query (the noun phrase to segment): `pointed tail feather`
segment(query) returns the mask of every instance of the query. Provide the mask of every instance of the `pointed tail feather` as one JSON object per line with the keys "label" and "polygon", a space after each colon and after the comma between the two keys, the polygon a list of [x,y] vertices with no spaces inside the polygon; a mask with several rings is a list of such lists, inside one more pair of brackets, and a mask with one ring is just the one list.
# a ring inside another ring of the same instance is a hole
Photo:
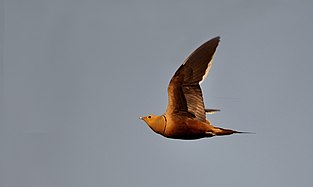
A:
{"label": "pointed tail feather", "polygon": [[248,134],[257,134],[254,132],[244,132],[236,131],[235,133]]}
{"label": "pointed tail feather", "polygon": [[218,136],[229,135],[237,133],[240,134],[254,134],[256,133],[250,132],[245,132],[237,131],[229,129],[225,129],[218,127],[215,128],[213,133]]}

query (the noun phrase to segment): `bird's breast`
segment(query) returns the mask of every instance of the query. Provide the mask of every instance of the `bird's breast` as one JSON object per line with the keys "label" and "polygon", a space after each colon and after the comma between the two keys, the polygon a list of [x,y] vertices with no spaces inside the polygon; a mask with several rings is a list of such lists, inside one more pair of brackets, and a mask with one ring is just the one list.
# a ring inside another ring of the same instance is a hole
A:
{"label": "bird's breast", "polygon": [[202,138],[206,136],[207,126],[208,125],[204,122],[199,121],[195,119],[186,118],[178,117],[177,118],[169,117],[167,120],[166,128],[164,132],[163,136],[170,138],[179,139],[197,139]]}

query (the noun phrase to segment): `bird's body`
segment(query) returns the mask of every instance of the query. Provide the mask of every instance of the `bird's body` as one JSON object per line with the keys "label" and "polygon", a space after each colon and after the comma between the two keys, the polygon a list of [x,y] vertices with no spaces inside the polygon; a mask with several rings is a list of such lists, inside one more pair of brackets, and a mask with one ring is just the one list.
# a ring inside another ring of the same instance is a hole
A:
{"label": "bird's body", "polygon": [[165,114],[160,116],[151,115],[140,118],[144,120],[153,131],[163,136],[168,138],[189,140],[215,136],[216,135],[220,136],[223,135],[229,135],[235,133],[242,133],[232,130],[228,129],[224,129],[211,125],[209,121],[207,120],[203,122],[198,120],[191,117],[187,117],[183,115],[176,114],[168,115]]}
{"label": "bird's body", "polygon": [[235,133],[243,133],[236,131],[213,126],[206,118],[206,113],[213,113],[220,110],[216,109],[205,109],[201,89],[199,84],[205,79],[212,65],[213,57],[214,54],[219,42],[219,37],[216,37],[203,44],[191,54],[175,73],[170,82],[168,88],[168,106],[166,111],[162,116],[152,115],[141,117],[153,131],[167,138],[182,139],[196,139],[215,136],[228,135]]}
{"label": "bird's body", "polygon": [[165,137],[179,139],[196,139],[206,137],[210,137],[213,135],[206,133],[211,131],[212,126],[210,125],[208,121],[206,122],[201,122],[197,120],[192,118],[173,114],[175,115],[169,115],[168,120],[168,122],[166,126],[166,129],[163,134]]}

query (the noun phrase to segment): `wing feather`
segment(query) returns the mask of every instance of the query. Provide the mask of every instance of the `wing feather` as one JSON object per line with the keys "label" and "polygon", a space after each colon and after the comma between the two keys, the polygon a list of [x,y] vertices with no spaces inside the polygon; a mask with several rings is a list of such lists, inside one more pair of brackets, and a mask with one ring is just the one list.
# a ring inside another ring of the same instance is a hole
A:
{"label": "wing feather", "polygon": [[205,121],[206,119],[205,111],[202,93],[201,89],[199,84],[206,78],[212,65],[213,57],[214,53],[219,42],[219,37],[216,37],[203,44],[192,53],[179,68],[175,73],[170,82],[168,88],[168,104],[167,113],[178,113],[190,115],[196,118],[201,121]]}

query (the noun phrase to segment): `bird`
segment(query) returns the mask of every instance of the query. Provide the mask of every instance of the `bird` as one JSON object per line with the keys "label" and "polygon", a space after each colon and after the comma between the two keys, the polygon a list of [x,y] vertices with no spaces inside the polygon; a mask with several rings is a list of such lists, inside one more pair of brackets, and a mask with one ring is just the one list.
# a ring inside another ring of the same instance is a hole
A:
{"label": "bird", "polygon": [[165,113],[161,115],[156,115],[152,114],[138,118],[142,120],[156,133],[167,138],[175,139],[190,140],[205,138],[209,138],[215,136],[220,136],[229,135],[237,133],[250,133],[248,132],[244,132],[213,126],[210,121],[206,118],[206,114],[212,114],[221,110],[217,109],[205,109],[202,91],[200,85],[207,76],[212,66],[214,54],[221,38],[218,36],[204,43],[188,56],[182,65],[180,66],[171,79],[168,86],[168,105]]}

